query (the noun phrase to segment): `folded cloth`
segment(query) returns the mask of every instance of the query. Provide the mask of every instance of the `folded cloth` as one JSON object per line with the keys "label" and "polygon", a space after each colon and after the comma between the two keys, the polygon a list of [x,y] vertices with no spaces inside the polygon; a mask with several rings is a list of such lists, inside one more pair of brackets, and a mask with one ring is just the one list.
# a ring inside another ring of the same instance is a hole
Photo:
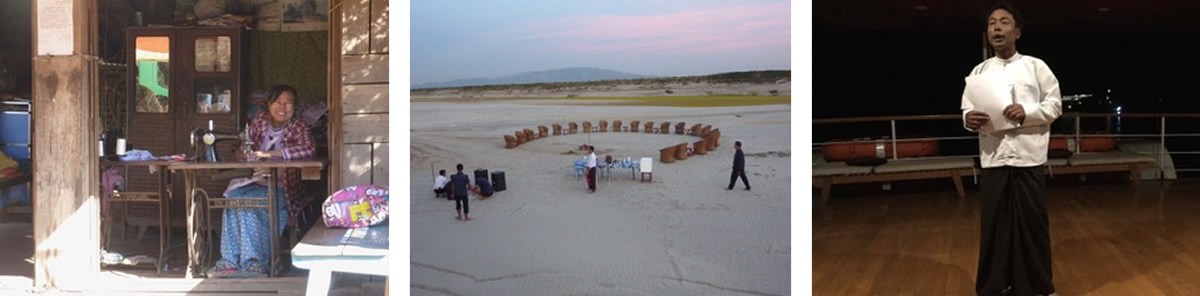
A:
{"label": "folded cloth", "polygon": [[0,170],[11,168],[18,168],[19,163],[9,156],[0,151]]}
{"label": "folded cloth", "polygon": [[250,104],[266,105],[264,104],[268,100],[270,93],[266,91],[262,90],[255,90],[251,92],[250,99]]}
{"label": "folded cloth", "polygon": [[[258,185],[264,187],[268,186],[267,176],[256,174],[250,177],[241,177],[232,179],[226,190],[223,194],[225,196],[232,196],[236,195],[238,190],[249,185]],[[277,194],[281,191],[277,190]]]}
{"label": "folded cloth", "polygon": [[152,161],[157,159],[148,151],[144,150],[132,149],[134,150],[127,151],[125,156],[120,157],[120,161]]}
{"label": "folded cloth", "polygon": [[15,168],[6,168],[2,170],[0,170],[0,179],[14,178],[23,175]]}
{"label": "folded cloth", "polygon": [[323,100],[308,106],[301,112],[297,112],[299,116],[308,126],[312,127],[316,126],[318,120],[328,112],[328,108],[327,103]]}
{"label": "folded cloth", "polygon": [[121,260],[121,264],[126,265],[134,266],[142,264],[157,264],[157,259],[153,258],[146,255],[137,255],[135,256],[127,257]]}
{"label": "folded cloth", "polygon": [[[122,166],[114,166],[105,171],[102,175],[102,184],[104,191],[101,195],[102,200],[109,200],[114,197],[112,191],[124,188],[123,179],[124,171]],[[107,213],[109,203],[105,202],[101,202],[101,211],[102,215],[106,215]]]}
{"label": "folded cloth", "polygon": [[185,161],[187,156],[185,155],[187,154],[174,154],[176,155],[171,155],[159,157],[158,159],[168,161]]}
{"label": "folded cloth", "polygon": [[108,252],[102,249],[101,252],[101,264],[112,265],[121,264],[124,259],[124,257],[122,254],[113,252]]}

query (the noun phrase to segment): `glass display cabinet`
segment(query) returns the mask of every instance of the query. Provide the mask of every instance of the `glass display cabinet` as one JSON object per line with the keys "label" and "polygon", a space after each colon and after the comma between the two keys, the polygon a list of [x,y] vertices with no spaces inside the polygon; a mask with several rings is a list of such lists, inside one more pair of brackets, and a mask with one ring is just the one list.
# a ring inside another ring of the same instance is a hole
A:
{"label": "glass display cabinet", "polygon": [[[157,28],[129,27],[126,36],[128,78],[127,119],[123,129],[129,149],[147,150],[154,156],[185,154],[189,157],[196,157],[188,139],[193,129],[208,129],[211,120],[214,131],[236,133],[245,123],[240,115],[248,99],[247,32],[237,28]],[[143,169],[127,169],[125,186],[130,190],[145,190],[158,187],[161,178]],[[182,226],[184,192],[181,182],[174,182],[172,206],[173,226]],[[137,226],[157,224],[153,209],[130,209],[128,222]],[[228,181],[203,178],[199,185],[210,193],[221,194]],[[218,153],[232,157],[236,143],[224,142],[217,145]]]}

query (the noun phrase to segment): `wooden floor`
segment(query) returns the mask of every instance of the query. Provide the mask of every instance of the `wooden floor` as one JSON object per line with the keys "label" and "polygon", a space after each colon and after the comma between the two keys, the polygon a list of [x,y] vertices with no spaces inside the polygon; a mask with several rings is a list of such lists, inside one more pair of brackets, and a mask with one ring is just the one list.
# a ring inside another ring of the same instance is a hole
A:
{"label": "wooden floor", "polygon": [[[980,235],[978,190],[969,186],[966,200],[957,199],[950,181],[905,184],[896,182],[892,191],[882,191],[879,184],[856,188],[838,188],[828,205],[814,202],[813,233],[813,295],[973,295]],[[1119,178],[1095,178],[1083,183],[1076,177],[1061,176],[1050,181],[1047,204],[1050,220],[1054,281],[1059,295],[1200,295],[1200,213],[1200,180],[1178,180],[1171,182],[1143,182],[1139,192]]]}
{"label": "wooden floor", "polygon": [[[32,224],[26,221],[0,223],[0,295],[121,295],[125,296],[150,295],[223,295],[246,296],[285,295],[305,295],[307,272],[290,266],[281,277],[262,279],[183,279],[181,268],[186,251],[182,243],[184,235],[180,229],[173,235],[174,241],[173,259],[168,260],[170,271],[162,274],[156,274],[153,267],[124,267],[118,266],[103,268],[98,277],[103,284],[98,284],[85,291],[63,291],[31,289],[34,266],[31,259],[33,253]],[[384,295],[384,277],[339,273],[333,277],[329,296],[365,296]],[[152,229],[142,240],[138,241],[133,231],[124,239],[115,234],[110,248],[114,251],[128,255],[141,254],[157,257],[158,237],[157,229]]]}

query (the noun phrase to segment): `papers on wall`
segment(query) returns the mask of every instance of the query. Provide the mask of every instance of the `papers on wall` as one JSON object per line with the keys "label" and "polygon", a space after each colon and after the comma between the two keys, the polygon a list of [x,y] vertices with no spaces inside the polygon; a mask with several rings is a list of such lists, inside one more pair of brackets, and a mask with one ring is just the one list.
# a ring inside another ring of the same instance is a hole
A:
{"label": "papers on wall", "polygon": [[37,0],[36,4],[37,10],[37,45],[37,55],[69,55],[74,54],[74,33],[73,4],[71,0]]}

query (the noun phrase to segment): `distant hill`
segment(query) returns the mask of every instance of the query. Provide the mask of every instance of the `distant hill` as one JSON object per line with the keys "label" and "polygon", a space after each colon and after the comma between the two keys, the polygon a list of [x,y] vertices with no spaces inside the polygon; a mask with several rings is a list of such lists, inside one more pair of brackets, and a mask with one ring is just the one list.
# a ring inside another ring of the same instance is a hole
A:
{"label": "distant hill", "polygon": [[649,78],[653,76],[633,74],[600,68],[572,67],[542,71],[528,72],[494,78],[459,79],[446,82],[438,82],[413,85],[414,89],[442,88],[451,87],[520,84],[541,83],[576,82]]}
{"label": "distant hill", "polygon": [[410,95],[415,98],[476,98],[499,97],[588,97],[663,96],[762,95],[790,95],[791,70],[765,70],[758,71],[732,72],[708,75],[607,80],[579,82],[553,82],[537,83],[428,88],[415,88],[410,90]]}

